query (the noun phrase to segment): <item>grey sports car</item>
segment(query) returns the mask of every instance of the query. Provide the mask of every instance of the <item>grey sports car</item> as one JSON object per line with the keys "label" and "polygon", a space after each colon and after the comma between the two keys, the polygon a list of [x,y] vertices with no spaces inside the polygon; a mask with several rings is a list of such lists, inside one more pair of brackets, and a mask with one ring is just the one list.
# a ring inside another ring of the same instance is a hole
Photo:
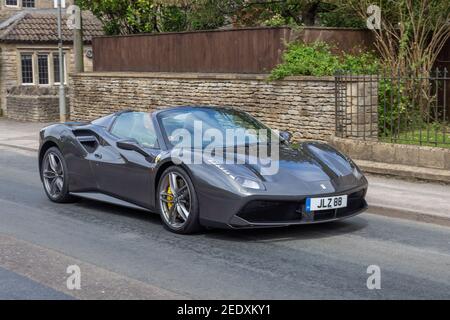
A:
{"label": "grey sports car", "polygon": [[[241,228],[274,227],[334,221],[357,215],[367,208],[365,198],[368,182],[354,162],[327,144],[318,142],[305,142],[294,145],[290,142],[291,135],[287,132],[275,132],[248,114],[231,108],[215,107],[184,106],[165,109],[151,113],[130,111],[117,112],[88,123],[71,122],[51,125],[40,131],[39,169],[45,192],[50,200],[59,203],[74,201],[80,197],[89,198],[159,213],[166,228],[177,233],[193,233],[204,227]],[[202,134],[199,142],[178,133],[197,134],[196,124],[200,124],[205,129],[212,129],[214,134]],[[213,142],[219,135],[228,136],[235,133],[234,138],[224,143]],[[262,164],[262,158],[271,160],[271,170],[267,170],[267,162]],[[250,139],[239,139],[243,132],[250,132]],[[260,150],[255,154],[250,151],[265,147],[266,154]],[[264,129],[271,133],[264,137],[260,134]]]}

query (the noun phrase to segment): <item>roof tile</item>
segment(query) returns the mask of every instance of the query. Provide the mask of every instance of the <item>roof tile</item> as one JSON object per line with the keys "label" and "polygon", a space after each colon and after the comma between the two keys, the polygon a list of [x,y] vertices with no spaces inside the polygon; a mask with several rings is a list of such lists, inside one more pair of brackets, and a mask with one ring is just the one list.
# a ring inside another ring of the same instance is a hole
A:
{"label": "roof tile", "polygon": [[[4,30],[0,37],[0,41],[13,42],[58,42],[57,23],[57,13],[55,9],[55,12],[49,12],[41,13],[39,12],[27,13],[19,18],[16,22]],[[91,42],[92,38],[97,36],[101,36],[104,34],[101,23],[95,16],[88,12],[83,12],[83,40],[86,42]],[[66,22],[67,22],[67,15],[63,15],[62,26],[63,41],[70,42],[73,40],[73,31],[68,29]]]}

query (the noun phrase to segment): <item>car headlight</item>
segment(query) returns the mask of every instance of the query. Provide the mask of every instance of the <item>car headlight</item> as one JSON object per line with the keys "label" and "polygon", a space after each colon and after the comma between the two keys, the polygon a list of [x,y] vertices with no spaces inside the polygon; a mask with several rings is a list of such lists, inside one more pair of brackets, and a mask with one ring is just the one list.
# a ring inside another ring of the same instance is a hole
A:
{"label": "car headlight", "polygon": [[252,189],[261,190],[265,189],[263,185],[259,182],[251,179],[238,176],[233,179],[243,187],[248,189]]}
{"label": "car headlight", "polygon": [[220,170],[229,177],[236,182],[242,187],[247,189],[260,190],[265,190],[265,186],[260,182],[252,179],[240,176],[235,176],[229,169],[225,168],[223,164],[220,163],[220,162],[213,159],[208,159],[208,162],[213,165]]}

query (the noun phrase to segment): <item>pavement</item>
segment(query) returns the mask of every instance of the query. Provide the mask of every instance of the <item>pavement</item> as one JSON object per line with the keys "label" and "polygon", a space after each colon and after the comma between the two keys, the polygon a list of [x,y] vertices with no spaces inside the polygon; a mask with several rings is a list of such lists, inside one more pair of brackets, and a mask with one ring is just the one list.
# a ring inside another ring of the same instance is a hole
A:
{"label": "pavement", "polygon": [[[45,196],[36,167],[37,156],[35,152],[8,147],[0,147],[0,297],[6,299],[178,299],[182,298],[193,299],[450,299],[450,228],[433,224],[376,215],[371,210],[356,217],[334,223],[259,230],[210,230],[191,236],[176,235],[165,230],[158,215],[86,200],[68,204],[51,203]],[[68,266],[78,265],[81,271],[80,290],[67,289]],[[380,289],[368,290],[368,267],[374,265],[380,268]],[[373,185],[390,186],[390,193],[395,191],[393,184],[382,177],[376,177]],[[433,193],[435,189],[444,194],[439,185],[423,184],[423,189]],[[400,189],[410,186],[400,184]]]}
{"label": "pavement", "polygon": [[[360,166],[366,171],[370,186],[367,197],[373,213],[382,215],[450,226],[450,184],[442,183],[429,183],[424,180],[419,180],[409,181],[404,179],[392,178],[393,173],[386,168],[387,164],[383,164],[385,168],[383,169],[378,163],[377,170],[372,170],[374,166],[367,161],[361,161]],[[32,151],[37,151],[38,147],[38,133],[40,129],[50,124],[47,123],[39,123],[21,122],[0,118],[0,146],[5,146],[21,150]],[[413,178],[420,178],[420,176],[413,176]],[[388,174],[388,176],[382,175],[383,173]],[[441,175],[443,170],[439,170]],[[406,175],[400,175],[401,178]],[[448,175],[450,179],[450,171]]]}
{"label": "pavement", "polygon": [[0,117],[0,145],[18,148],[31,151],[34,151],[38,149],[39,140],[39,130],[49,124],[44,123],[22,122],[10,120]]}
{"label": "pavement", "polygon": [[434,183],[418,180],[404,180],[386,176],[374,175],[368,174],[369,188],[367,199],[372,211],[377,214],[388,216],[414,220],[448,226],[450,226],[450,184],[444,184]]}

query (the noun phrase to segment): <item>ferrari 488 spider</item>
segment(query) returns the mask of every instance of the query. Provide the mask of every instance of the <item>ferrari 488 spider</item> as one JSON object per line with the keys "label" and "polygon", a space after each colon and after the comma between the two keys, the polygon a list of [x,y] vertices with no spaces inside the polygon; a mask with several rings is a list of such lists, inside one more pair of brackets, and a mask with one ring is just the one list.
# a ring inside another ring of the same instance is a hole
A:
{"label": "ferrari 488 spider", "polygon": [[[118,112],[88,123],[73,122],[51,125],[40,131],[39,169],[45,192],[50,200],[60,203],[73,201],[80,197],[89,198],[142,209],[160,214],[166,228],[176,233],[192,233],[204,227],[249,228],[283,226],[333,221],[357,215],[367,208],[365,198],[368,182],[353,161],[325,143],[315,142],[290,143],[290,134],[286,132],[275,132],[248,114],[231,108],[186,106],[160,110],[152,113],[128,111]],[[219,142],[218,136],[228,137],[230,133],[238,137]],[[271,159],[270,170],[264,169],[263,159]],[[261,146],[265,146],[267,154],[252,153]],[[238,138],[246,131],[251,139],[243,140]],[[264,130],[271,132],[265,138],[258,134]],[[201,126],[203,133],[199,136],[196,124]],[[188,138],[185,134],[191,134],[197,138]],[[279,142],[274,148],[275,140]]]}

